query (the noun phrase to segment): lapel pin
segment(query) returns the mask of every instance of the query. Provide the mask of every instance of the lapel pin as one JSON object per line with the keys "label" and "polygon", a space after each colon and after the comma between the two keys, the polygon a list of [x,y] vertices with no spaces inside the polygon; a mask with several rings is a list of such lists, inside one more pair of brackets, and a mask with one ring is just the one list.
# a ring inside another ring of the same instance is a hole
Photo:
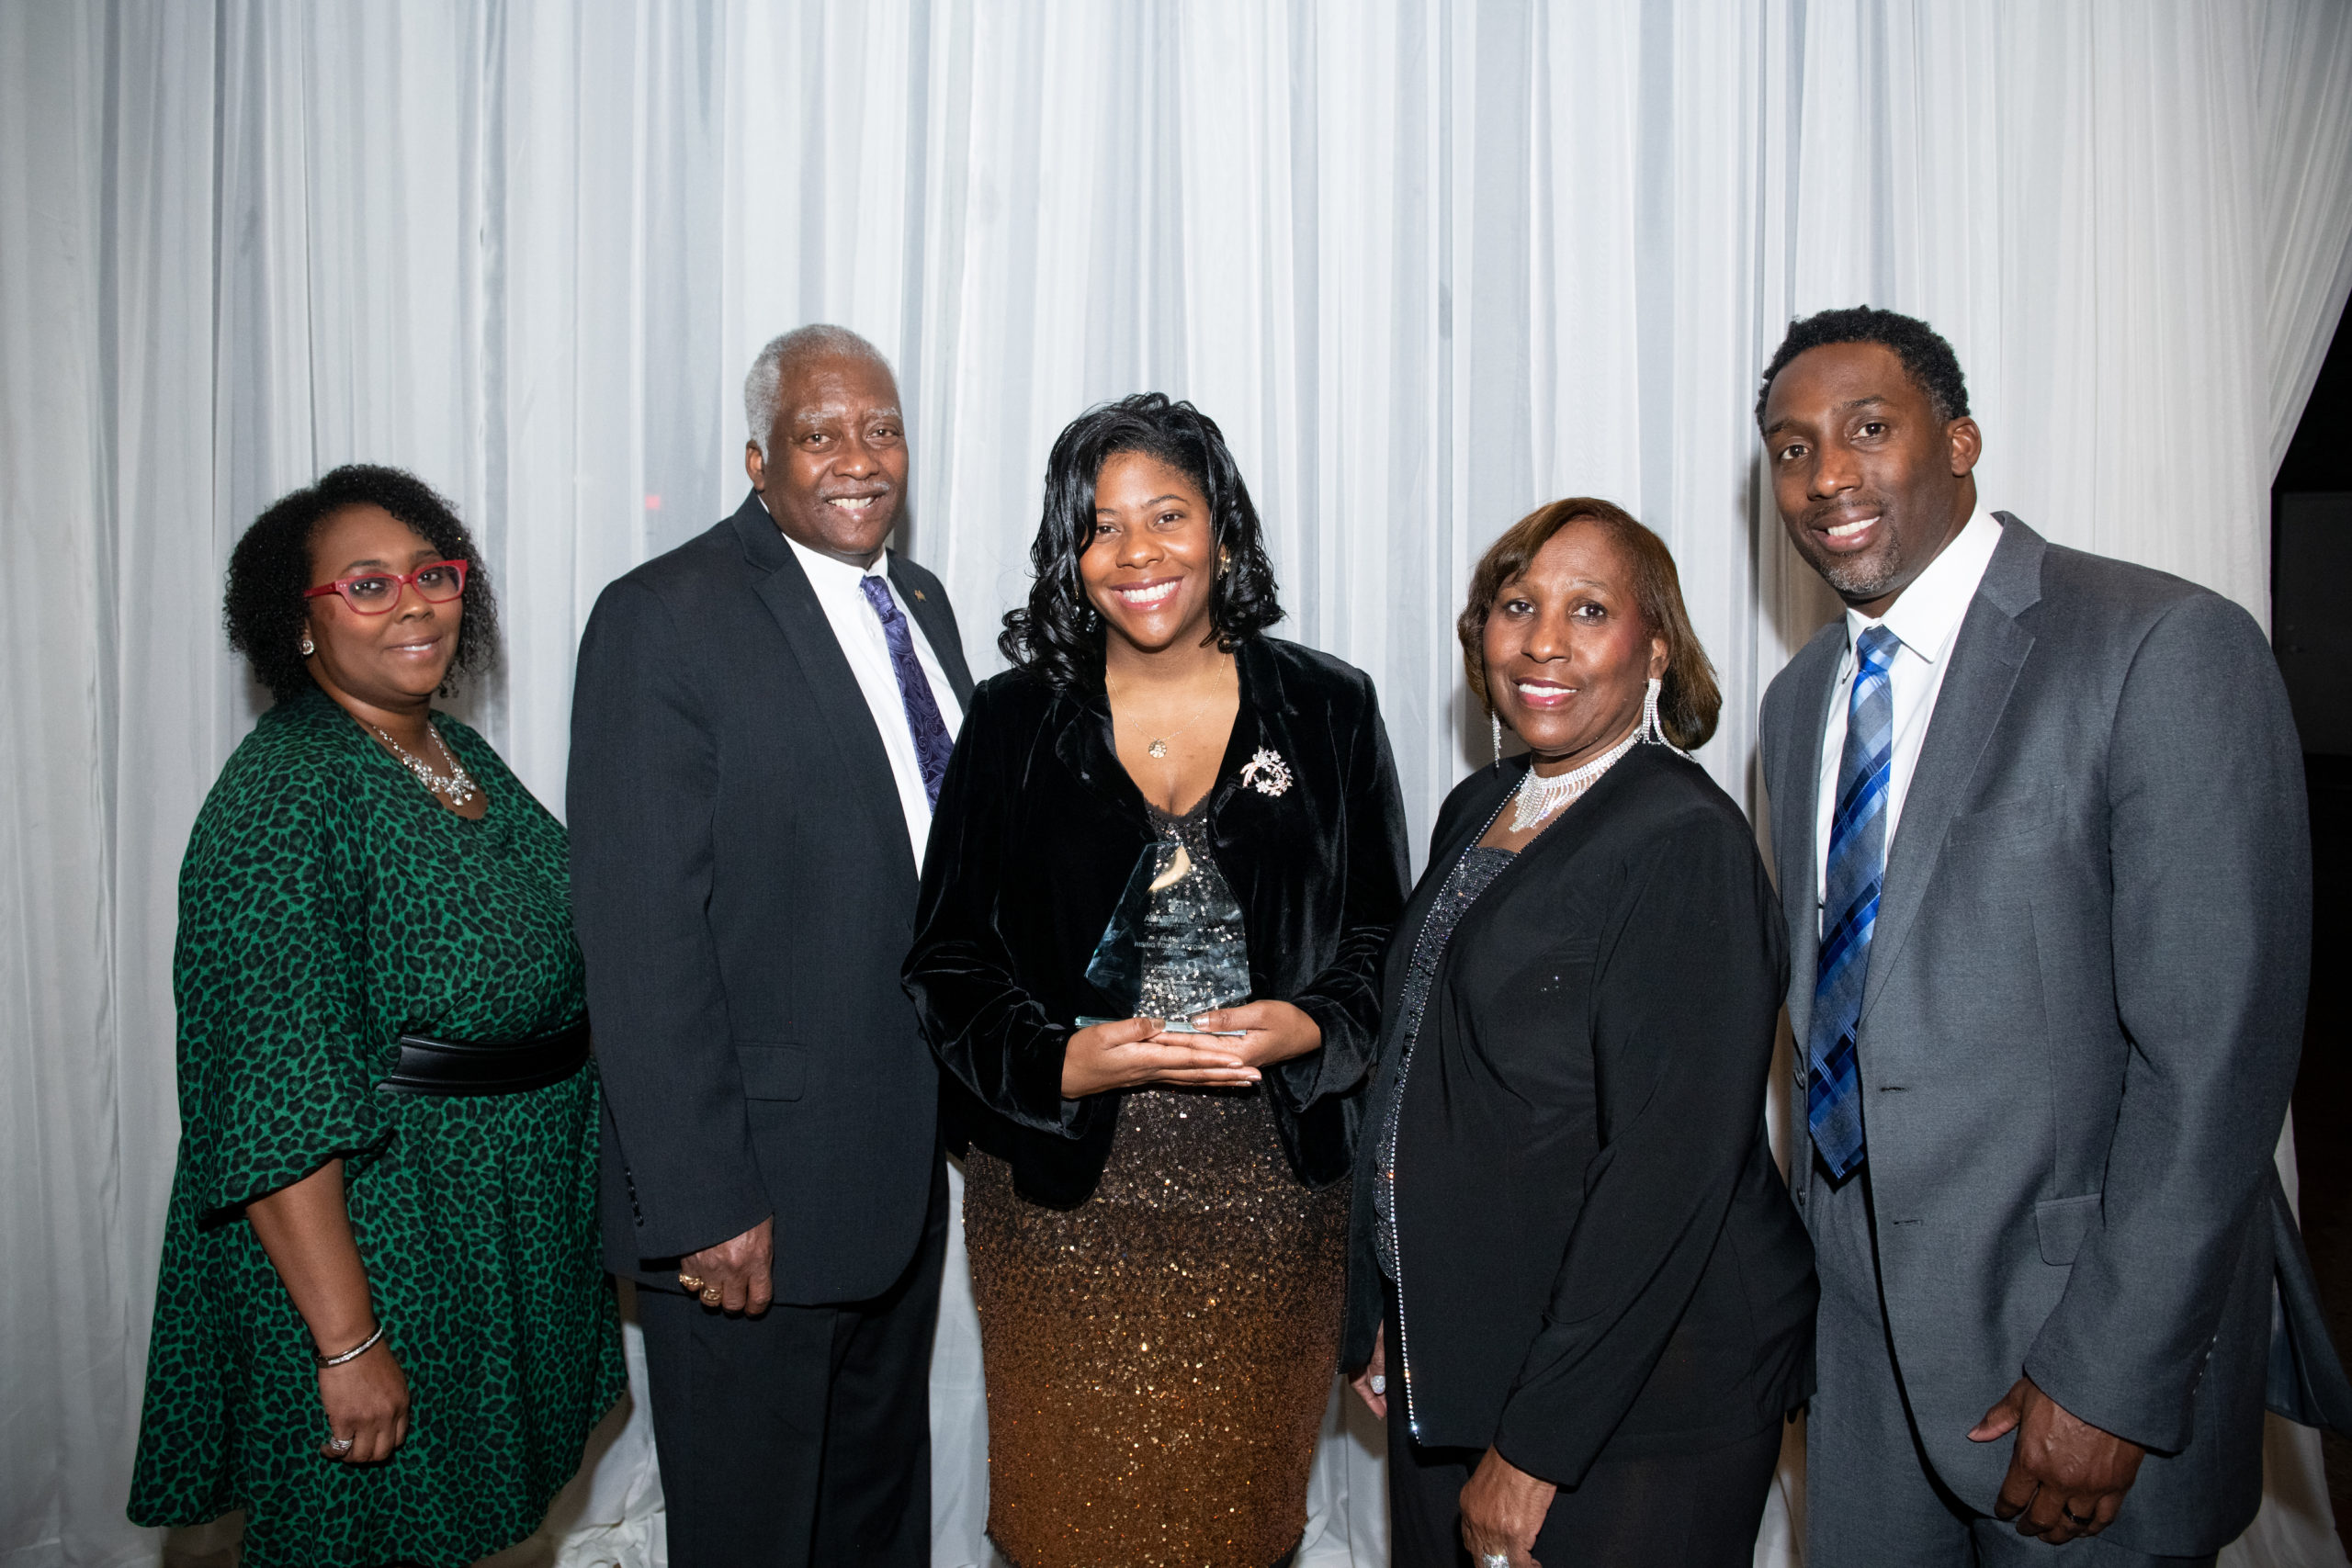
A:
{"label": "lapel pin", "polygon": [[922,590],[917,589],[911,591],[914,598],[919,601],[922,601],[925,597]]}
{"label": "lapel pin", "polygon": [[1272,748],[1260,748],[1241,772],[1240,780],[1242,784],[1268,796],[1279,796],[1290,787],[1292,780],[1288,765]]}

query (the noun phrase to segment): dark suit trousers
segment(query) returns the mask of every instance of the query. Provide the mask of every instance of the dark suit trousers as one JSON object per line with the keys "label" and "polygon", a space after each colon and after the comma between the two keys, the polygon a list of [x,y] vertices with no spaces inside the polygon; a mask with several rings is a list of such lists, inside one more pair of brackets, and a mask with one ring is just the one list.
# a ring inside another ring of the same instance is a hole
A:
{"label": "dark suit trousers", "polygon": [[1878,1568],[1895,1562],[1925,1568],[2062,1564],[2078,1568],[2194,1568],[2213,1563],[2214,1557],[2158,1557],[2128,1549],[2102,1535],[2056,1546],[2019,1535],[2012,1525],[1978,1513],[1960,1502],[1931,1471],[1909,1416],[1883,1313],[1866,1167],[1835,1190],[1816,1168],[1807,1201],[1821,1292],[1816,1325],[1816,1391],[1808,1408],[1804,1561],[1808,1568]]}
{"label": "dark suit trousers", "polygon": [[817,1306],[774,1305],[759,1318],[722,1315],[679,1292],[639,1291],[653,1426],[666,1503],[669,1560],[673,1568],[801,1568],[853,1563],[883,1568],[928,1568],[931,1506],[928,1381],[948,1220],[944,1160],[935,1166],[927,1221],[914,1257],[890,1290],[868,1302]]}
{"label": "dark suit trousers", "polygon": [[[1611,1461],[1604,1451],[1577,1487],[1557,1493],[1532,1550],[1544,1568],[1748,1568],[1781,1447],[1781,1427],[1777,1424],[1758,1435],[1700,1452]],[[1388,1476],[1391,1568],[1465,1568],[1472,1561],[1461,1539],[1459,1496],[1485,1455],[1479,1449],[1425,1447],[1413,1440],[1406,1424],[1402,1382],[1394,1356],[1388,1360]],[[1399,1344],[1393,1288],[1388,1293],[1387,1346]]]}

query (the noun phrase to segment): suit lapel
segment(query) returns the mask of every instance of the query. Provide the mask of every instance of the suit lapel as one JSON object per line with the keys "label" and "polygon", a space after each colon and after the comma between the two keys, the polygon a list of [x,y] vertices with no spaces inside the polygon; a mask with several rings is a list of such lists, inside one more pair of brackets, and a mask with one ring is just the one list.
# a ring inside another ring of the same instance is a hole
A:
{"label": "suit lapel", "polygon": [[1880,992],[1879,977],[1891,973],[1917,918],[1952,818],[1960,811],[2034,640],[2015,617],[2038,599],[2043,540],[2007,513],[1997,513],[2005,533],[1962,625],[1904,805],[1894,841],[1889,850],[1860,1018],[1866,1023]]}
{"label": "suit lapel", "polygon": [[888,575],[941,664],[960,706],[969,709],[974,686],[956,627],[935,583],[928,588],[912,583],[895,550],[886,555]]}
{"label": "suit lapel", "polygon": [[1260,637],[1246,638],[1236,649],[1238,706],[1211,792],[1213,798],[1210,813],[1213,823],[1242,789],[1241,773],[1261,749],[1269,747],[1294,766],[1295,760],[1284,754],[1289,748],[1285,726],[1268,722],[1270,716],[1277,721],[1290,710],[1278,666]]}
{"label": "suit lapel", "polygon": [[1116,755],[1107,696],[1101,692],[1069,689],[1057,694],[1053,716],[1059,725],[1053,744],[1056,754],[1082,786],[1117,811],[1147,840],[1155,836],[1145,800]]}
{"label": "suit lapel", "polygon": [[910,879],[915,872],[896,784],[875,719],[804,570],[754,492],[734,519],[754,578],[753,587],[784,634],[820,722],[825,739],[838,754],[842,795],[872,814],[878,842],[899,852]]}
{"label": "suit lapel", "polygon": [[1800,1043],[1805,1040],[1819,946],[1818,888],[1821,849],[1818,840],[1820,761],[1840,661],[1846,643],[1841,616],[1803,649],[1792,665],[1799,728],[1781,755],[1781,777],[1771,780],[1772,833],[1781,897],[1788,926],[1792,984],[1790,1006],[1792,1030]]}

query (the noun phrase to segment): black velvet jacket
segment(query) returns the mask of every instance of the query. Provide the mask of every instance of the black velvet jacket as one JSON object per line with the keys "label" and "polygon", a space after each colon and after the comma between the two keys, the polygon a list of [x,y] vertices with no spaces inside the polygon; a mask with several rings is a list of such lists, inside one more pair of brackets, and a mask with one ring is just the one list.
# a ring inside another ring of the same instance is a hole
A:
{"label": "black velvet jacket", "polygon": [[[1392,1398],[1406,1396],[1422,1444],[1498,1450],[1517,1467],[1560,1485],[1577,1484],[1593,1461],[1702,1451],[1771,1427],[1809,1394],[1816,1286],[1808,1235],[1768,1147],[1764,1101],[1787,965],[1784,921],[1747,820],[1701,768],[1656,746],[1637,746],[1516,857],[1459,920],[1432,984],[1402,1097],[1394,1188],[1404,1333],[1391,1325],[1385,1359]],[[1385,970],[1390,1027],[1367,1101],[1367,1127],[1378,1127],[1395,1096],[1397,997],[1428,913],[1464,847],[1477,839],[1527,768],[1516,760],[1465,779],[1441,808],[1429,867],[1399,921]],[[1345,1366],[1363,1366],[1383,1317],[1385,1290],[1372,1239],[1374,1156],[1358,1164]]]}
{"label": "black velvet jacket", "polygon": [[[1014,671],[981,683],[969,705],[934,815],[905,982],[929,1041],[963,1094],[950,1096],[950,1129],[1012,1164],[1017,1190],[1041,1205],[1072,1208],[1091,1195],[1106,1164],[1125,1095],[1114,1091],[1070,1102],[1059,1094],[1064,1049],[1078,1016],[1121,1016],[1125,1010],[1087,982],[1083,973],[1140,854],[1154,837],[1145,800],[1116,758],[1108,699],[1100,692],[1057,692]],[[1302,1181],[1322,1187],[1347,1174],[1353,1150],[1363,1081],[1379,1033],[1378,964],[1409,880],[1403,808],[1392,757],[1369,677],[1328,655],[1261,636],[1237,649],[1240,705],[1212,795],[1210,829],[1218,865],[1243,909],[1253,998],[1288,1000],[1317,1021],[1322,1047],[1269,1069],[1264,1079],[1284,1153]],[[1277,795],[1241,781],[1244,768],[1268,752],[1280,760],[1289,782]]]}

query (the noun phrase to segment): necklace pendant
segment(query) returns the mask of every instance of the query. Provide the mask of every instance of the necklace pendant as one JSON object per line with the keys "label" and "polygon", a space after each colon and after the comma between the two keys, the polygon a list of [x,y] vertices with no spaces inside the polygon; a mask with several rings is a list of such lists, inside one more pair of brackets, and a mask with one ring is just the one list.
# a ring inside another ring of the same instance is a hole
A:
{"label": "necklace pendant", "polygon": [[1148,746],[1148,754],[1156,759],[1164,759],[1168,754],[1169,750],[1166,739],[1153,739]]}

